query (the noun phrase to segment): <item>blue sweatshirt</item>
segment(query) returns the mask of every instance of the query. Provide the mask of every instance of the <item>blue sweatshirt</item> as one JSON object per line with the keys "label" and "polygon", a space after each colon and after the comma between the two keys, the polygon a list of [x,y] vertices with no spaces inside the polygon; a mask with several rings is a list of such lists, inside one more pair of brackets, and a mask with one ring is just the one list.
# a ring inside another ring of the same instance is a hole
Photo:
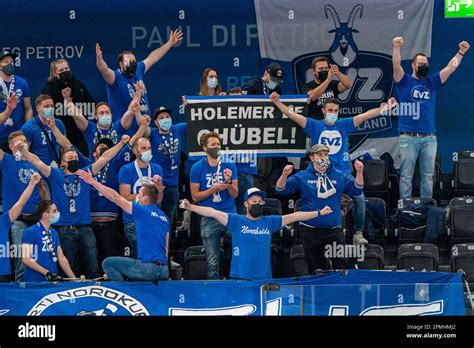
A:
{"label": "blue sweatshirt", "polygon": [[331,163],[326,173],[337,192],[325,199],[317,197],[317,189],[316,185],[318,178],[316,171],[312,163],[311,163],[306,170],[302,170],[287,179],[286,187],[283,189],[276,188],[276,193],[280,195],[286,195],[295,193],[299,191],[301,195],[301,211],[314,211],[323,209],[325,206],[329,206],[333,211],[331,214],[304,221],[303,224],[311,227],[329,229],[335,228],[341,226],[341,211],[340,207],[342,194],[345,193],[352,197],[361,195],[363,192],[363,186],[359,186],[355,181],[355,179],[351,174],[347,174],[334,168]]}

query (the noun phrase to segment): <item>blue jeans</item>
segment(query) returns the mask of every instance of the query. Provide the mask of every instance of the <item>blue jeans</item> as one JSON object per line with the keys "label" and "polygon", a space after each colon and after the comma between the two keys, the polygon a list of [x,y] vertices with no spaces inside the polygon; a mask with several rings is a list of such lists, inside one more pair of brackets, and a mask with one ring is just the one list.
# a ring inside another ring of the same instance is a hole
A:
{"label": "blue jeans", "polygon": [[235,200],[235,204],[237,211],[237,213],[242,215],[246,215],[247,212],[245,207],[244,206],[244,196],[247,190],[253,187],[254,185],[254,179],[252,174],[239,174],[238,177],[238,191],[239,191],[238,195]]}
{"label": "blue jeans", "polygon": [[[21,247],[23,234],[24,230],[28,228],[28,226],[25,222],[16,220],[12,223],[11,228],[12,242],[16,247],[18,251]],[[16,281],[22,281],[22,278],[25,271],[25,266],[22,261],[22,257],[18,258],[14,258],[14,277]]]}
{"label": "blue jeans", "polygon": [[352,197],[352,199],[354,203],[354,209],[353,213],[354,221],[354,231],[364,231],[366,210],[365,197],[363,193],[361,195]]}
{"label": "blue jeans", "polygon": [[86,277],[89,279],[93,279],[99,277],[98,261],[98,257],[96,239],[93,231],[90,225],[70,225],[68,226],[62,226],[57,228],[63,252],[68,260],[72,270],[77,275],[79,275],[79,262],[84,268]]}
{"label": "blue jeans", "polygon": [[420,181],[420,193],[421,197],[431,198],[433,191],[433,182],[435,161],[437,149],[437,140],[436,136],[417,137],[416,136],[400,135],[399,139],[400,157],[401,161],[400,168],[400,177],[399,186],[401,199],[408,199],[412,197],[412,185],[413,177],[417,160],[419,157]]}
{"label": "blue jeans", "polygon": [[137,250],[136,231],[136,227],[134,222],[130,222],[128,223],[124,223],[124,232],[126,237],[129,242],[130,246],[130,258],[135,259],[137,256]]}
{"label": "blue jeans", "polygon": [[152,281],[162,279],[169,279],[169,271],[167,265],[162,265],[160,266],[153,263],[144,263],[140,261],[126,257],[109,257],[103,261],[102,266],[106,275],[107,275],[110,280],[115,281],[124,281],[124,276],[132,280],[145,281]]}
{"label": "blue jeans", "polygon": [[177,185],[175,186],[165,186],[165,188],[163,192],[163,199],[161,205],[161,210],[167,215],[170,220],[170,224],[173,220],[173,217],[176,211],[177,205],[179,198],[179,194],[178,187]]}
{"label": "blue jeans", "polygon": [[201,222],[201,237],[205,250],[206,254],[207,268],[207,275],[208,279],[219,279],[220,263],[220,242],[225,233],[229,234],[228,230],[221,224],[215,219],[206,217],[202,217]]}

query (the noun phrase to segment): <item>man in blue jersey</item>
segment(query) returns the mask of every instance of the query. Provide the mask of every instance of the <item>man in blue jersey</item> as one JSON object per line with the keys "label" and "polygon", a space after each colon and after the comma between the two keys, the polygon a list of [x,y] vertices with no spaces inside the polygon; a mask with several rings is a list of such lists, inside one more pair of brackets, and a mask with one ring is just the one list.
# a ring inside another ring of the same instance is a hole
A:
{"label": "man in blue jersey", "polygon": [[58,274],[58,263],[66,275],[70,279],[76,278],[68,261],[63,252],[58,234],[52,225],[58,222],[60,218],[60,213],[54,203],[49,200],[43,200],[36,206],[36,213],[39,218],[37,223],[25,230],[22,247],[23,255],[23,261],[26,267],[24,278],[25,282],[57,281],[62,279]]}
{"label": "man in blue jersey", "polygon": [[400,198],[405,200],[412,197],[412,183],[417,159],[419,160],[420,178],[420,196],[432,198],[434,169],[437,149],[437,144],[435,120],[435,114],[436,94],[439,89],[459,66],[465,53],[469,50],[470,46],[468,42],[462,41],[459,45],[458,51],[445,68],[428,76],[429,68],[428,57],[422,53],[416,53],[412,60],[412,75],[405,73],[401,65],[401,57],[400,48],[404,42],[403,37],[397,37],[392,40],[393,48],[392,60],[393,66],[393,77],[396,84],[396,90],[398,101],[405,106],[398,115],[398,122],[400,157],[400,178],[399,182]]}
{"label": "man in blue jersey", "polygon": [[[281,111],[293,121],[303,128],[311,139],[312,147],[316,144],[325,144],[330,150],[329,154],[331,162],[335,168],[347,174],[351,173],[348,139],[350,134],[356,130],[358,126],[368,120],[383,114],[396,105],[396,100],[392,98],[385,104],[354,117],[349,117],[342,119],[338,119],[339,111],[339,101],[334,98],[324,99],[322,111],[324,116],[324,120],[317,120],[305,117],[292,111],[288,106],[281,102],[277,93],[272,93],[270,98]],[[354,244],[367,244],[367,240],[363,237],[363,233],[365,222],[365,197],[362,191],[361,195],[353,197],[355,207],[354,216],[354,232],[353,240]]]}
{"label": "man in blue jersey", "polygon": [[[164,57],[171,48],[182,40],[183,33],[179,30],[175,30],[170,32],[169,40],[165,44],[151,52],[143,61],[138,62],[132,51],[122,51],[119,55],[118,63],[120,67],[115,71],[109,68],[107,64],[104,60],[100,46],[96,43],[96,65],[106,83],[108,101],[115,121],[126,112],[128,106],[132,99],[139,81],[143,82],[144,76],[151,68],[155,64]],[[150,108],[147,93],[145,87],[140,103],[140,111],[145,114],[150,114]],[[130,134],[134,133],[139,126],[134,121],[130,130]]]}
{"label": "man in blue jersey", "polygon": [[[145,184],[155,184],[159,190],[158,204],[162,202],[164,189],[162,181],[163,171],[160,165],[151,162],[153,156],[152,154],[150,141],[146,138],[138,138],[133,145],[133,152],[136,157],[135,161],[124,166],[120,169],[119,176],[119,186],[120,194],[126,199],[131,202],[136,201],[140,188]],[[125,234],[130,244],[130,257],[135,258],[137,254],[136,226],[133,217],[125,211],[123,215],[124,228]]]}
{"label": "man in blue jersey", "polygon": [[[209,207],[227,213],[235,213],[236,211],[234,199],[238,196],[238,192],[237,171],[234,163],[230,162],[224,162],[220,159],[221,141],[219,134],[212,132],[201,135],[200,143],[207,156],[194,164],[191,169],[190,176],[190,191],[194,202],[198,202],[199,205]],[[228,233],[225,227],[217,220],[211,217],[203,217],[201,220],[201,238],[205,247],[207,263],[207,273],[208,279],[218,279],[220,267],[220,242],[225,233]]]}
{"label": "man in blue jersey", "polygon": [[[340,205],[342,194],[345,193],[352,197],[362,195],[364,182],[363,177],[363,163],[356,159],[354,166],[356,173],[356,179],[350,174],[336,169],[329,159],[330,148],[320,143],[311,148],[310,155],[311,162],[306,170],[302,170],[288,178],[293,170],[293,165],[287,165],[277,182],[275,190],[277,194],[285,195],[300,192],[301,196],[301,211],[317,211],[328,205],[332,210],[333,214],[316,219],[300,222],[299,228],[303,233],[303,244],[308,265],[310,271],[327,268],[325,254],[325,246],[333,244],[344,244],[344,236],[341,230],[341,214]],[[332,265],[333,269],[347,268],[347,258],[332,258]]]}
{"label": "man in blue jersey", "polygon": [[137,195],[136,203],[133,203],[123,197],[114,190],[105,186],[94,180],[90,171],[86,172],[81,170],[78,175],[87,183],[93,187],[105,197],[116,204],[132,217],[136,227],[137,259],[125,257],[110,257],[104,260],[102,266],[105,273],[104,278],[115,281],[123,281],[125,276],[129,279],[143,281],[152,281],[160,279],[165,279],[169,278],[168,261],[169,231],[170,227],[169,221],[167,217],[157,206],[160,193],[155,184],[143,184],[140,189]]}
{"label": "man in blue jersey", "polygon": [[237,279],[246,279],[255,280],[272,278],[271,265],[271,254],[270,249],[272,234],[281,230],[282,227],[298,221],[303,221],[316,218],[332,213],[331,207],[326,207],[318,211],[305,212],[301,211],[282,216],[262,216],[263,208],[265,201],[266,193],[254,187],[249,189],[244,195],[244,204],[247,211],[245,216],[229,213],[222,212],[209,207],[200,206],[191,204],[185,199],[182,203],[181,207],[206,217],[213,217],[229,230],[232,236],[232,256],[230,277]]}
{"label": "man in blue jersey", "polygon": [[[9,209],[4,209],[1,217],[0,218],[0,244],[4,252],[0,257],[0,282],[7,282],[12,281],[10,263],[10,258],[9,237],[8,232],[12,224],[20,215],[23,209],[27,204],[41,178],[39,174],[34,172],[30,175],[28,183],[26,187],[17,200]],[[15,247],[14,250],[17,257],[18,257],[21,251],[21,244],[20,247]]]}
{"label": "man in blue jersey", "polygon": [[[50,181],[52,199],[61,214],[61,218],[56,224],[63,250],[75,273],[79,273],[79,263],[84,266],[85,274],[90,280],[99,276],[97,260],[97,249],[96,240],[91,227],[90,208],[90,187],[81,181],[76,172],[80,169],[78,152],[73,148],[64,151],[61,157],[61,169],[48,166],[20,144],[14,148],[22,153],[24,157],[39,170],[42,175]],[[90,168],[95,175],[120,151],[120,149],[129,142],[129,137],[125,135],[120,143],[106,153],[97,161],[85,168]]]}

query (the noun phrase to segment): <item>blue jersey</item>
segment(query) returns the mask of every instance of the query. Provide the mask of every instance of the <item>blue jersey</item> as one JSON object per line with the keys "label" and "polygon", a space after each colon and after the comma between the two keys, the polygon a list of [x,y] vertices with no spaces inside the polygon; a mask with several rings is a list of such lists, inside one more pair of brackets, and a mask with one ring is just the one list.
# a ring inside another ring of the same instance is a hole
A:
{"label": "blue jersey", "polygon": [[352,197],[361,195],[363,192],[363,186],[357,185],[353,176],[336,169],[331,164],[326,173],[336,191],[335,193],[326,198],[318,198],[318,177],[313,164],[310,164],[306,170],[302,170],[288,178],[284,189],[275,189],[276,193],[282,195],[292,194],[299,191],[301,195],[301,211],[314,211],[323,209],[325,206],[329,206],[333,212],[327,215],[314,218],[306,221],[302,224],[312,227],[329,229],[341,226],[341,211],[340,207],[342,194],[345,193]]}
{"label": "blue jersey", "polygon": [[[30,144],[29,151],[37,155],[44,164],[50,165],[52,161],[57,161],[59,159],[60,151],[60,147],[54,135],[49,127],[45,123],[44,125],[38,115],[24,124],[21,128],[21,130]],[[55,120],[56,125],[62,134],[65,135],[65,127],[62,121],[58,119]],[[48,137],[52,143],[53,149],[46,137]],[[45,131],[43,132],[39,122]],[[55,151],[57,155],[57,158],[54,153]],[[57,163],[58,167],[61,163]]]}
{"label": "blue jersey", "polygon": [[17,107],[11,112],[10,118],[12,123],[8,122],[0,125],[0,139],[7,140],[8,136],[11,132],[19,130],[25,122],[25,117],[24,98],[30,97],[29,85],[26,80],[18,76],[14,75],[11,82],[4,81],[4,86],[0,86],[0,113],[4,111],[7,107],[7,103],[8,97],[14,94],[16,95],[18,102]]}
{"label": "blue jersey", "polygon": [[92,157],[94,147],[100,139],[105,138],[110,139],[114,145],[121,141],[122,135],[126,134],[126,130],[123,128],[120,119],[111,125],[110,129],[104,130],[99,129],[96,123],[88,121],[88,125],[84,133],[84,136],[88,146],[90,159]]}
{"label": "blue jersey", "polygon": [[[128,162],[123,159],[127,156],[123,155],[129,151],[128,146],[125,146],[117,156],[113,159],[95,176],[96,180],[104,185],[117,191],[119,191],[118,175],[121,167],[128,163]],[[117,218],[119,209],[117,205],[101,195],[99,193],[92,185],[90,188],[90,198],[91,202],[90,206],[91,212],[91,217],[108,217]]]}
{"label": "blue jersey", "polygon": [[228,221],[227,228],[230,232],[232,236],[232,255],[230,276],[233,278],[250,279],[268,279],[272,278],[271,265],[271,252],[270,248],[272,233],[280,231],[282,224],[282,216],[263,216],[255,220],[251,220],[245,216],[236,214],[228,214]]}
{"label": "blue jersey", "polygon": [[[2,184],[3,206],[4,211],[9,210],[19,199],[21,195],[28,185],[31,177],[37,170],[34,166],[25,160],[17,160],[11,155],[7,153],[4,153],[2,164]],[[22,211],[24,214],[34,214],[36,206],[40,200],[38,186],[36,185],[30,198]]]}
{"label": "blue jersey", "polygon": [[[47,238],[52,242],[54,254],[57,256],[60,243],[59,237],[57,231],[52,228],[47,232],[40,222],[38,222],[27,229],[23,233],[22,242],[25,244],[29,244],[33,245],[33,259],[40,265],[52,273],[58,274],[57,261],[54,261],[51,253],[48,248],[48,243],[44,240]],[[29,282],[37,282],[46,281],[45,275],[39,273],[27,267],[24,274],[24,281]],[[46,231],[46,236],[42,233]]]}
{"label": "blue jersey", "polygon": [[[224,182],[224,178],[223,173],[225,169],[230,169],[232,172],[231,180],[237,180],[237,171],[234,163],[226,162],[221,163],[218,174],[217,171],[218,167],[212,167],[208,165],[207,156],[194,164],[191,169],[190,176],[190,182],[200,184],[199,191],[204,191],[209,189],[217,182],[217,178],[219,178],[219,182]],[[213,208],[220,211],[228,213],[232,213],[236,212],[235,203],[234,199],[228,192],[228,190],[218,192],[221,199],[220,203],[213,201],[214,194],[205,199],[198,202],[199,205]]]}
{"label": "blue jersey", "polygon": [[[56,226],[81,225],[86,225],[91,223],[90,216],[90,186],[75,174],[67,175],[61,169],[55,168],[51,168],[51,173],[49,179],[51,190],[52,201],[56,204],[57,208],[60,213],[60,219]],[[82,169],[86,172],[89,168],[92,171],[92,165]],[[71,211],[71,203],[74,207],[75,211]]]}
{"label": "blue jersey", "polygon": [[151,128],[150,140],[152,148],[152,152],[153,156],[152,161],[160,165],[163,170],[163,182],[165,186],[174,186],[178,184],[179,169],[180,161],[181,146],[186,133],[187,126],[186,123],[179,123],[171,127],[169,134],[161,134],[157,128]]}
{"label": "blue jersey", "polygon": [[396,85],[397,100],[399,105],[408,105],[413,107],[405,108],[401,108],[398,117],[398,128],[399,132],[436,133],[435,116],[436,92],[442,84],[439,71],[422,79],[417,79],[412,76],[405,73],[402,79]]}
{"label": "blue jersey", "polygon": [[3,251],[0,259],[0,275],[10,275],[11,271],[8,244],[9,246],[9,232],[11,225],[11,223],[8,210],[4,210],[3,214],[0,218],[0,243],[3,247]]}
{"label": "blue jersey", "polygon": [[346,173],[351,173],[348,143],[349,134],[356,130],[353,117],[338,119],[334,125],[328,125],[322,120],[315,120],[308,117],[305,129],[307,134],[311,139],[312,146],[319,144],[323,144],[330,148],[330,161],[334,164],[335,168]]}
{"label": "blue jersey", "polygon": [[162,263],[167,264],[166,249],[166,237],[170,230],[170,226],[168,218],[161,210],[154,205],[143,206],[134,202],[132,205],[132,214],[136,227],[137,251],[138,260],[139,260],[145,263],[148,262],[160,261]]}
{"label": "blue jersey", "polygon": [[[155,163],[149,163],[149,166],[146,168],[139,168],[140,172],[140,176],[138,173],[136,164],[137,160],[124,166],[120,169],[119,176],[119,184],[126,184],[131,186],[131,194],[137,194],[144,183],[152,183],[151,179],[154,175],[158,175],[163,177],[163,172],[161,166]],[[123,219],[124,223],[133,222],[133,217],[125,212],[123,214]]]}

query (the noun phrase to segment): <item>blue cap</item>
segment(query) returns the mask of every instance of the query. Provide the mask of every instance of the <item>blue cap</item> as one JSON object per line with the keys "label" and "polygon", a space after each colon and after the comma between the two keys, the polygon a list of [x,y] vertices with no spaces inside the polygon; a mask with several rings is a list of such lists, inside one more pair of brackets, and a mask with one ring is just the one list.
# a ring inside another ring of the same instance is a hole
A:
{"label": "blue cap", "polygon": [[255,187],[248,189],[244,196],[244,200],[248,200],[251,196],[256,195],[260,196],[263,198],[265,198],[267,196],[266,192],[262,191]]}

